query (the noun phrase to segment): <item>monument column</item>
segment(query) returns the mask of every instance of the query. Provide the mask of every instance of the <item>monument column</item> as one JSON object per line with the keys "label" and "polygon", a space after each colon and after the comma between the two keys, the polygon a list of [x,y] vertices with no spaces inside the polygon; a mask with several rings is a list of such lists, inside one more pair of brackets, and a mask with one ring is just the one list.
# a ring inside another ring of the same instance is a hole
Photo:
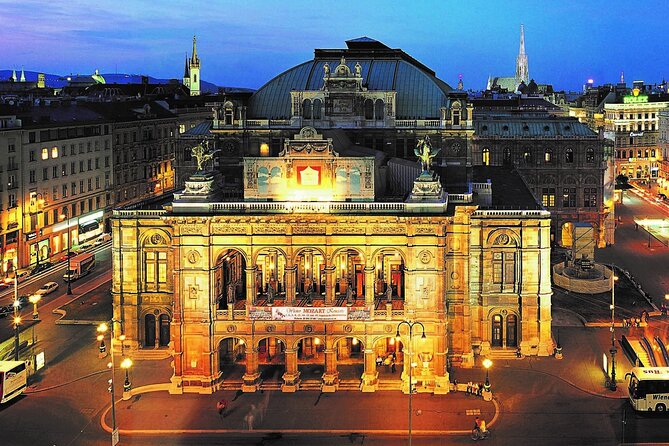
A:
{"label": "monument column", "polygon": [[378,371],[376,367],[376,355],[373,348],[365,348],[364,355],[364,372],[362,378],[362,392],[375,392],[378,387]]}
{"label": "monument column", "polygon": [[293,348],[286,348],[285,352],[286,371],[283,376],[284,383],[282,384],[281,388],[283,392],[296,392],[299,388],[299,377],[300,373],[297,367],[297,351]]}

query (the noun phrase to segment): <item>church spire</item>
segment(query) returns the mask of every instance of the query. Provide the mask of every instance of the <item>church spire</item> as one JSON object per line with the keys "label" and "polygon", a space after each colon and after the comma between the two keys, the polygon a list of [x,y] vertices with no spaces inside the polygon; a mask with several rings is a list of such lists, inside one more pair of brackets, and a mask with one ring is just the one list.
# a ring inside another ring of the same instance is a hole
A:
{"label": "church spire", "polygon": [[196,46],[196,37],[194,34],[193,39],[193,46],[192,51],[191,64],[194,65],[199,65],[199,59],[197,55]]}
{"label": "church spire", "polygon": [[529,77],[528,60],[525,50],[524,27],[523,23],[520,26],[520,44],[519,53],[517,57],[516,72],[516,78],[517,82],[524,82],[526,85],[529,81]]}
{"label": "church spire", "polygon": [[24,74],[24,69],[22,66],[20,77],[20,82],[26,82],[25,73]]}
{"label": "church spire", "polygon": [[188,56],[186,53],[185,60],[185,66],[183,78],[188,78],[190,77],[189,66],[189,61]]}
{"label": "church spire", "polygon": [[16,82],[17,80],[16,72],[13,68],[12,73],[10,79],[11,81]]}

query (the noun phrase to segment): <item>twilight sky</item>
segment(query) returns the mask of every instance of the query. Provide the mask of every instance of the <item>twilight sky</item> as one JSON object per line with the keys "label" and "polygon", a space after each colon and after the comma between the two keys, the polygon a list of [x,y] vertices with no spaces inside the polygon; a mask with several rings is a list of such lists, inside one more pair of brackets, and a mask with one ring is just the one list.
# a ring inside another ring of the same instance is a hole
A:
{"label": "twilight sky", "polygon": [[657,84],[669,71],[669,52],[662,50],[667,35],[665,21],[667,4],[665,0],[641,0],[633,3],[623,0],[407,0],[403,1],[299,0],[219,0],[161,1],[151,0],[81,1],[0,0],[0,69],[24,69],[54,74],[91,73],[97,68],[103,73],[145,74],[162,78],[181,78],[186,51],[190,53],[192,35],[197,35],[203,80],[226,86],[257,88],[288,68],[311,59],[315,48],[345,48],[345,40],[367,35],[393,48],[400,48],[435,71],[439,77],[454,87],[461,72],[466,89],[483,89],[489,76],[513,76],[519,43],[519,24],[524,23],[530,76],[540,83],[551,83],[558,89],[579,90],[589,76],[598,84],[617,81],[622,70],[629,85],[635,78]]}

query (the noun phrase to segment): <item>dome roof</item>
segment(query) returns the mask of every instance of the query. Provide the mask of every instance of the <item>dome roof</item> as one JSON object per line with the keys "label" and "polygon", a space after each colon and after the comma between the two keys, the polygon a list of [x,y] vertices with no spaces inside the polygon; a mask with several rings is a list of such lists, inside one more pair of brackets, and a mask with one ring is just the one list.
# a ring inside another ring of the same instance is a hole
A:
{"label": "dome roof", "polygon": [[392,49],[373,39],[364,37],[347,41],[348,49],[317,49],[313,60],[302,63],[280,74],[256,91],[250,99],[248,118],[287,119],[291,116],[290,90],[320,90],[323,86],[323,67],[326,62],[331,68],[339,65],[341,57],[345,56],[347,65],[353,72],[357,62],[361,65],[364,85],[370,90],[396,90],[396,119],[439,119],[441,107],[448,107],[447,93],[453,89],[448,84],[436,77],[434,72],[399,49]]}

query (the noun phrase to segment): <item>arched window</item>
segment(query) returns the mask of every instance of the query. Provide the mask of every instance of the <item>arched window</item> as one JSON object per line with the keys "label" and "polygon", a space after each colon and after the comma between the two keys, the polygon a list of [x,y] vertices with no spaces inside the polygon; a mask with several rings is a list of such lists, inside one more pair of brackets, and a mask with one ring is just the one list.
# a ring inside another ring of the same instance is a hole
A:
{"label": "arched window", "polygon": [[567,148],[565,152],[565,162],[568,163],[573,163],[574,160],[573,149],[569,148]]}
{"label": "arched window", "polygon": [[509,148],[505,148],[503,152],[503,161],[504,165],[508,165],[512,164],[511,151]]}
{"label": "arched window", "polygon": [[552,161],[552,153],[551,149],[546,149],[545,152],[544,157],[545,163],[551,163]]}
{"label": "arched window", "polygon": [[649,151],[647,148],[644,152],[644,157],[647,158],[649,157]]}
{"label": "arched window", "polygon": [[594,151],[595,150],[591,148],[587,148],[586,151],[586,162],[589,163],[593,163],[595,160]]}
{"label": "arched window", "polygon": [[523,155],[524,160],[526,164],[531,164],[532,162],[532,158],[531,149],[529,148],[525,148]]}
{"label": "arched window", "polygon": [[651,157],[655,158],[654,157],[656,156],[656,152],[655,149],[651,149]]}
{"label": "arched window", "polygon": [[384,118],[384,101],[380,99],[377,99],[375,103],[375,110],[374,112],[376,121],[377,120],[383,120]]}
{"label": "arched window", "polygon": [[369,120],[374,119],[374,103],[371,99],[367,99],[364,103],[364,117]]}
{"label": "arched window", "polygon": [[482,165],[485,166],[489,166],[490,164],[490,152],[489,148],[484,148],[482,152]]}
{"label": "arched window", "polygon": [[194,83],[197,83],[198,79],[197,78],[197,74],[194,74]]}
{"label": "arched window", "polygon": [[303,118],[306,119],[312,119],[312,104],[310,100],[306,98],[303,102],[302,106],[303,110]]}
{"label": "arched window", "polygon": [[313,102],[313,118],[316,119],[322,119],[322,115],[321,111],[322,107],[322,101],[319,99],[315,99]]}

